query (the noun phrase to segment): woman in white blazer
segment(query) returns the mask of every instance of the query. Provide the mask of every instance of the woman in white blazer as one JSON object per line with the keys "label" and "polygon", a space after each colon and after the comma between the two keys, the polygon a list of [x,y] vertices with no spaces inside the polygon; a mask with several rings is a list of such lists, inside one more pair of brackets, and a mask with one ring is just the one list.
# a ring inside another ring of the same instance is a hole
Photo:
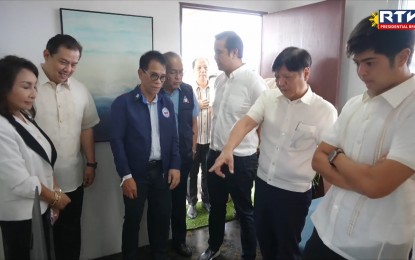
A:
{"label": "woman in white blazer", "polygon": [[[56,151],[51,141],[33,120],[35,114],[33,103],[37,93],[36,87],[38,71],[33,63],[25,59],[14,56],[6,56],[0,60],[0,225],[2,233],[5,259],[29,259],[31,244],[31,224],[32,212],[36,186],[38,189],[41,201],[40,205],[45,229],[50,226],[50,216],[49,207],[53,209],[54,213],[65,207],[71,200],[58,189],[53,177],[53,166],[56,159]],[[49,238],[45,231],[47,243]]]}

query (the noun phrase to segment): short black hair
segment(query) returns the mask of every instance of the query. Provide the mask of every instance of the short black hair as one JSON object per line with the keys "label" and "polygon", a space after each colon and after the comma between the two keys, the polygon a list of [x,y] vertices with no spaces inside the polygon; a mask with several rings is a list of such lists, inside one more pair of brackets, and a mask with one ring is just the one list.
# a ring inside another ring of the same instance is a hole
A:
{"label": "short black hair", "polygon": [[272,67],[272,71],[274,72],[278,71],[281,67],[285,66],[288,71],[292,71],[299,72],[303,70],[308,67],[311,67],[312,61],[311,56],[307,50],[296,47],[287,47],[276,57],[273,63]]}
{"label": "short black hair", "polygon": [[[30,61],[26,59],[12,55],[8,55],[0,59],[0,114],[4,116],[10,116],[11,114],[9,105],[7,99],[7,97],[12,90],[14,84],[17,76],[22,69],[26,69],[34,73],[37,79],[39,74],[37,67]],[[34,117],[34,109],[32,109],[31,113]]]}
{"label": "short black hair", "polygon": [[80,58],[82,54],[82,49],[83,49],[80,43],[73,37],[69,35],[65,34],[58,34],[51,38],[50,38],[48,42],[47,43],[46,48],[49,52],[51,56],[57,53],[60,47],[64,47],[71,50],[78,50],[80,54]]}
{"label": "short black hair", "polygon": [[166,66],[166,61],[163,55],[159,51],[155,51],[154,50],[144,53],[140,58],[139,65],[139,69],[146,70],[147,70],[149,65],[152,60],[154,60],[160,63],[164,66]]}
{"label": "short black hair", "polygon": [[242,59],[243,55],[243,44],[242,40],[239,36],[238,34],[237,34],[233,31],[225,31],[221,33],[216,35],[215,38],[217,40],[225,40],[225,47],[230,53],[233,49],[237,49],[238,51],[238,58]]}
{"label": "short black hair", "polygon": [[387,56],[392,63],[397,54],[405,48],[409,48],[411,51],[407,64],[409,65],[411,61],[415,42],[415,30],[379,30],[376,26],[372,26],[372,22],[368,19],[372,16],[368,16],[361,20],[351,32],[347,42],[347,56],[350,57],[368,50],[373,50],[375,53]]}
{"label": "short black hair", "polygon": [[168,52],[167,52],[163,54],[163,56],[166,61],[166,68],[169,69],[171,68],[171,59],[176,58],[177,58],[181,60],[181,56],[178,54],[174,52],[170,52],[172,51]]}

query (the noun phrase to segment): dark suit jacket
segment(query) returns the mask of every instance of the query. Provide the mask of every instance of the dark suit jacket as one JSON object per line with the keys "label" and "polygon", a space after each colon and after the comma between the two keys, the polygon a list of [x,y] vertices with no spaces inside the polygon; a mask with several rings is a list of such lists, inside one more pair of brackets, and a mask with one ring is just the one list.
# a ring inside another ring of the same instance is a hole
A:
{"label": "dark suit jacket", "polygon": [[[181,83],[179,91],[178,111],[174,111],[178,114],[177,126],[178,130],[179,142],[179,149],[182,163],[190,162],[190,164],[193,160],[192,156],[193,156],[192,148],[193,144],[193,111],[195,104],[196,100],[194,98],[193,89],[191,85],[185,83]],[[163,88],[159,93],[169,97],[170,98]]]}
{"label": "dark suit jacket", "polygon": [[[120,177],[130,174],[139,182],[146,182],[145,175],[150,156],[151,148],[151,126],[149,108],[139,88],[137,87],[129,93],[123,94],[116,98],[111,107],[111,134],[110,142],[117,171]],[[157,103],[160,141],[161,151],[161,157],[163,165],[163,174],[168,174],[168,169],[180,169],[180,160],[178,139],[173,104],[169,98],[164,95],[158,95],[158,99]]]}

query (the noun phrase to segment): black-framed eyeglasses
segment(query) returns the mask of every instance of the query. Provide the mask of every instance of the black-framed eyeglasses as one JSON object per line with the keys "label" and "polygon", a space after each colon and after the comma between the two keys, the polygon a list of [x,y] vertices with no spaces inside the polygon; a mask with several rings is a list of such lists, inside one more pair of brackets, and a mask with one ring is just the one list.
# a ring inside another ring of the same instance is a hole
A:
{"label": "black-framed eyeglasses", "polygon": [[164,82],[166,80],[167,76],[164,74],[162,74],[160,75],[154,72],[149,73],[148,71],[144,70],[143,70],[150,78],[153,81],[157,81],[159,78],[161,82]]}

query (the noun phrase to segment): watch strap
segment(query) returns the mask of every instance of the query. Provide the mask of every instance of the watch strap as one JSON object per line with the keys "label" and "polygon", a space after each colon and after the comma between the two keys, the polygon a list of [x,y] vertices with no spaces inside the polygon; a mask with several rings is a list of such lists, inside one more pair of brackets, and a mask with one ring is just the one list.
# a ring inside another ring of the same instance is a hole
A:
{"label": "watch strap", "polygon": [[329,162],[333,167],[334,165],[334,161],[339,154],[344,153],[344,151],[340,148],[336,148],[336,149],[332,151],[332,155],[329,158]]}
{"label": "watch strap", "polygon": [[90,163],[92,162],[88,162],[87,161],[86,166],[89,167],[96,169],[98,164],[96,163],[98,162]]}

